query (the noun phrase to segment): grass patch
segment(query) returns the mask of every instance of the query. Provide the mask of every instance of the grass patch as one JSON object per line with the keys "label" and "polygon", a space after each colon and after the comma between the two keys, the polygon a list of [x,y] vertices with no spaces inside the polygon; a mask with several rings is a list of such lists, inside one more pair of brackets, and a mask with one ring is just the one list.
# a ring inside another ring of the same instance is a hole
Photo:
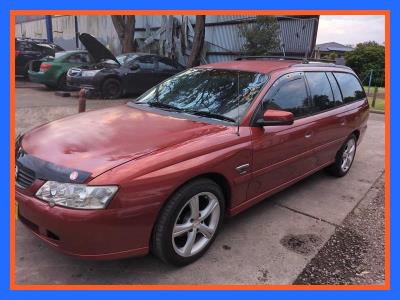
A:
{"label": "grass patch", "polygon": [[[378,87],[378,93],[383,93],[385,92],[385,88],[383,87]],[[374,90],[375,87],[371,86],[370,89],[370,94],[373,94]],[[364,89],[367,94],[368,92],[368,86],[364,86]]]}
{"label": "grass patch", "polygon": [[370,106],[370,109],[375,110],[384,111],[385,109],[385,102],[383,98],[376,98],[375,105],[375,107],[372,107],[372,97],[368,97],[368,101]]}

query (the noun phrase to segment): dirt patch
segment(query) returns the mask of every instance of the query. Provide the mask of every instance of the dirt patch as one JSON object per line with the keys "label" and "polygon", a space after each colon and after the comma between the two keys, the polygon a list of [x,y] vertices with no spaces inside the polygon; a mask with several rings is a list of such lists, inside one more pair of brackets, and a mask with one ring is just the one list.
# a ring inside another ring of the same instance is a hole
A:
{"label": "dirt patch", "polygon": [[347,217],[341,226],[337,227],[334,234],[310,262],[294,282],[294,284],[384,284],[384,185],[383,174],[367,195],[361,202]]}
{"label": "dirt patch", "polygon": [[268,270],[261,268],[257,271],[259,272],[260,276],[257,277],[258,281],[262,283],[264,283],[268,282],[268,274],[269,274]]}
{"label": "dirt patch", "polygon": [[295,235],[290,234],[281,239],[281,244],[288,249],[302,255],[308,255],[312,253],[322,242],[321,238],[318,236],[313,234],[309,234]]}
{"label": "dirt patch", "polygon": [[231,246],[227,245],[223,245],[222,248],[225,250],[231,250]]}

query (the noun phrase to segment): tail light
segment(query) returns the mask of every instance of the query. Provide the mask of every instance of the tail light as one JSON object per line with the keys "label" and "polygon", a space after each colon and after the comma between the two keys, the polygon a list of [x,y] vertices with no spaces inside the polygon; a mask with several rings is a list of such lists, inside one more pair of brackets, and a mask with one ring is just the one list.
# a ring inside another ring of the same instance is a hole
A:
{"label": "tail light", "polygon": [[48,71],[51,67],[51,64],[46,63],[42,63],[40,66],[40,72],[44,72]]}

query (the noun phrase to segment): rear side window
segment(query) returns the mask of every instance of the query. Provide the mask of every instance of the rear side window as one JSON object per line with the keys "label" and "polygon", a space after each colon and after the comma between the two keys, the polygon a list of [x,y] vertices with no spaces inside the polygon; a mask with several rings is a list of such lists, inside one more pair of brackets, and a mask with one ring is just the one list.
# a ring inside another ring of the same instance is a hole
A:
{"label": "rear side window", "polygon": [[305,74],[310,91],[313,108],[313,112],[318,112],[326,110],[335,107],[335,102],[333,96],[332,90],[330,84],[326,75],[324,72],[308,72]]}
{"label": "rear side window", "polygon": [[150,56],[141,56],[143,57],[139,57],[136,61],[140,68],[140,69],[147,70],[154,70],[155,68],[155,64],[154,57]]}
{"label": "rear side window", "polygon": [[329,73],[326,73],[328,78],[331,85],[332,90],[336,105],[339,105],[343,103],[341,92],[339,88],[338,84],[335,78],[331,72],[327,72]]}
{"label": "rear side window", "polygon": [[362,87],[357,79],[354,75],[347,73],[334,73],[335,78],[336,78],[341,90],[343,97],[343,101],[344,103],[348,103],[362,99],[366,97],[365,92],[364,92]]}
{"label": "rear side window", "polygon": [[311,113],[311,108],[309,102],[304,76],[302,73],[291,73],[293,74],[288,74],[282,77],[275,82],[268,92],[263,102],[263,107],[267,109],[272,109],[289,111],[293,113],[295,117],[301,117],[307,115]]}

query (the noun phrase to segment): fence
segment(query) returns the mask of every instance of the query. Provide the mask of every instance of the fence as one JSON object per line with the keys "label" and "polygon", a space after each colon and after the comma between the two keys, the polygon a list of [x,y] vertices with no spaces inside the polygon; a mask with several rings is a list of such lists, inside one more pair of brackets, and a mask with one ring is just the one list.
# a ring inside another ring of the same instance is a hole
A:
{"label": "fence", "polygon": [[366,89],[367,95],[373,99],[370,102],[371,107],[374,109],[384,110],[384,104],[385,92],[384,88],[385,84],[384,78],[385,78],[385,69],[371,69],[359,75],[361,81],[363,85]]}

